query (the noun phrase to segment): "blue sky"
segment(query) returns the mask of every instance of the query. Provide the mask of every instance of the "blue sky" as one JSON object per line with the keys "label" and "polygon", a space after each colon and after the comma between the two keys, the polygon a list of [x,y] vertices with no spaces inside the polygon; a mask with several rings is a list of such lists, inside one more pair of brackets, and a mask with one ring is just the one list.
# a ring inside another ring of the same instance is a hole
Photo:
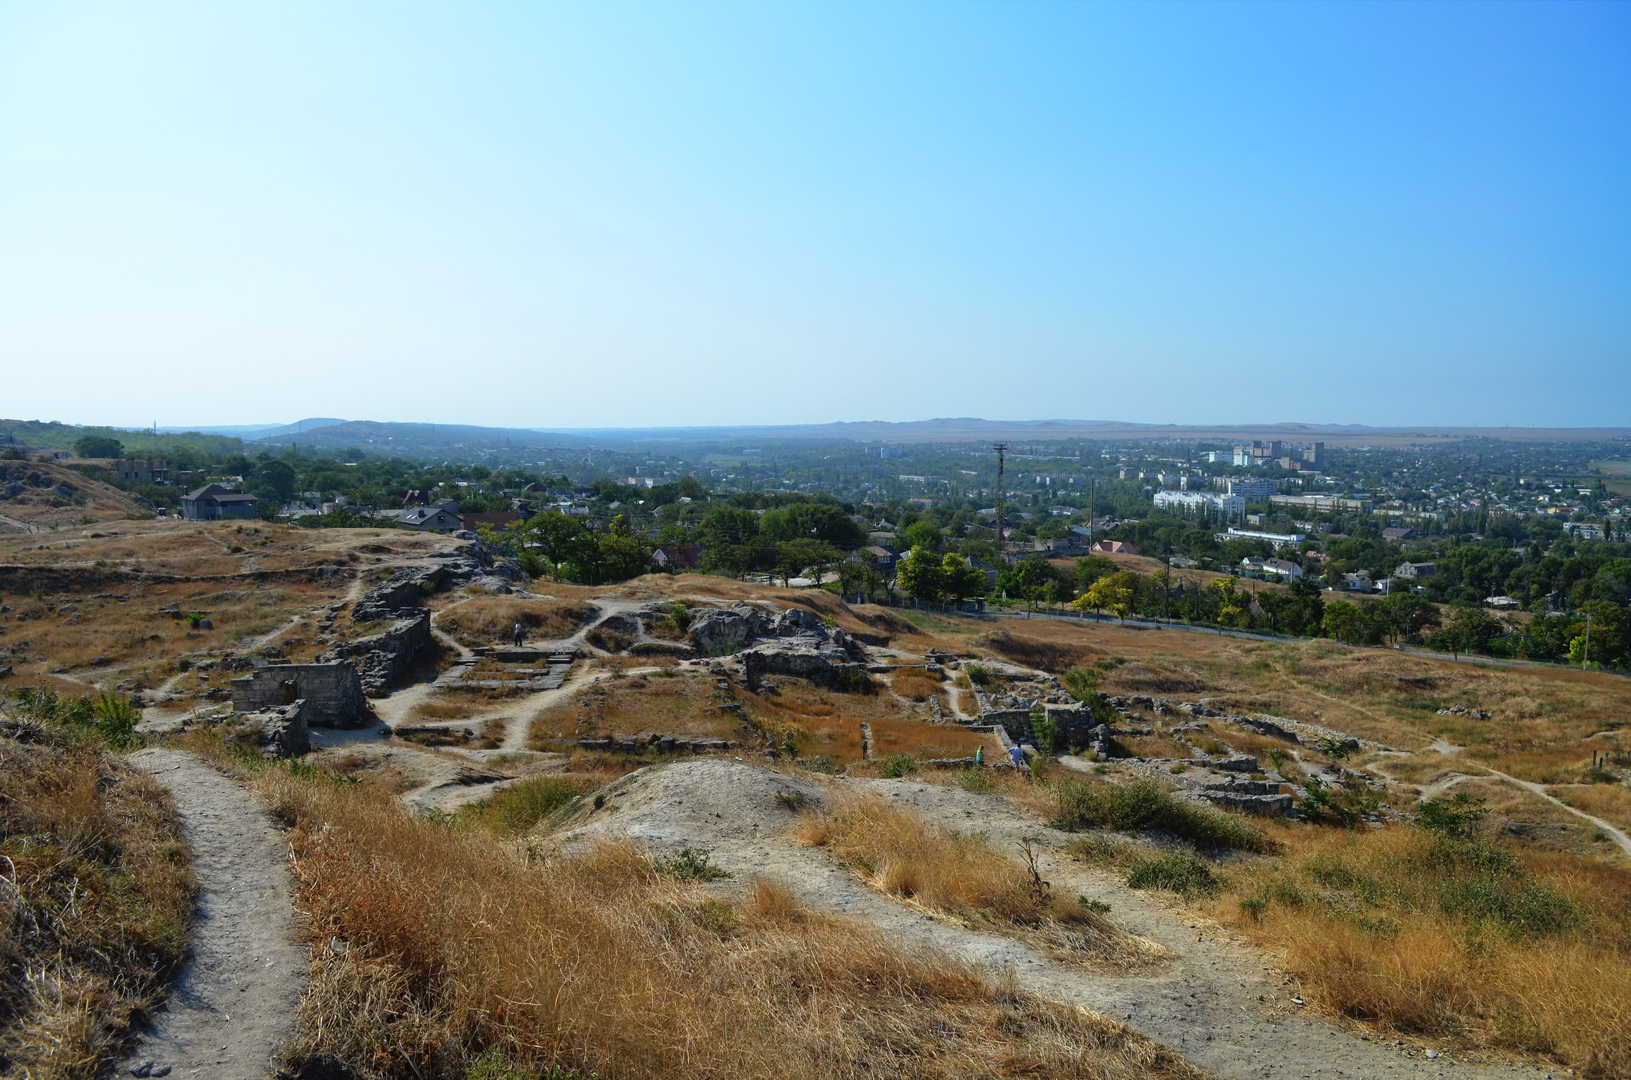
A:
{"label": "blue sky", "polygon": [[0,3],[0,416],[134,424],[282,422],[306,415],[555,427],[809,422],[966,416],[1192,422],[1556,425],[1631,425],[1631,4],[800,4]]}

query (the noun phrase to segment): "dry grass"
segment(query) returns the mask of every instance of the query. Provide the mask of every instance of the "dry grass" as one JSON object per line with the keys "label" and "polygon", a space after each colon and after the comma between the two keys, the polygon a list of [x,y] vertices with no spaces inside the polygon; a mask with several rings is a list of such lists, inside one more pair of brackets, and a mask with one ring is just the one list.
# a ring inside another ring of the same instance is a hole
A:
{"label": "dry grass", "polygon": [[923,668],[907,668],[893,674],[890,680],[890,687],[895,693],[912,701],[920,703],[926,702],[932,697],[941,697],[944,704],[945,684],[941,679],[928,673]]}
{"label": "dry grass", "polygon": [[466,646],[476,647],[511,641],[514,627],[518,622],[522,625],[528,638],[550,640],[569,638],[600,613],[593,605],[577,600],[529,600],[482,597],[464,601],[441,612],[436,618],[436,625]]}
{"label": "dry grass", "polygon": [[[1143,967],[1165,957],[1160,947],[1122,932],[1075,896],[1055,892],[1023,862],[994,849],[982,838],[931,828],[919,815],[890,804],[879,796],[871,795],[837,803],[830,813],[804,818],[795,835],[802,844],[826,848],[872,888],[926,911],[1028,938],[1062,959],[1116,968]],[[1021,849],[1022,858],[1032,857],[1034,849]]]}
{"label": "dry grass", "polygon": [[1541,1053],[1596,1076],[1624,1076],[1631,1068],[1631,927],[1624,916],[1631,904],[1631,872],[1563,854],[1519,853],[1488,841],[1446,841],[1409,828],[1354,832],[1285,827],[1278,838],[1290,848],[1286,859],[1264,862],[1229,878],[1235,921],[1247,934],[1282,953],[1309,997],[1333,1012],[1417,1035],[1451,1039],[1465,1045]]}
{"label": "dry grass", "polygon": [[95,1078],[117,1051],[137,1014],[156,1005],[166,978],[186,953],[192,882],[172,803],[154,782],[114,757],[83,746],[29,745],[0,738],[0,893],[8,899],[0,927],[0,1068],[6,1075],[73,1080]]}
{"label": "dry grass", "polygon": [[1172,758],[1187,759],[1191,757],[1188,747],[1183,746],[1167,735],[1159,733],[1145,736],[1120,736],[1113,741],[1125,751],[1127,756],[1154,758]]}
{"label": "dry grass", "polygon": [[1604,820],[1623,829],[1631,829],[1631,790],[1624,783],[1581,785],[1553,788],[1550,793],[1567,804]]}
{"label": "dry grass", "polygon": [[1105,656],[1103,651],[1079,639],[1071,640],[1055,633],[1057,625],[1050,619],[1038,624],[1047,626],[1049,630],[1034,634],[1029,626],[1020,634],[1001,629],[985,635],[978,641],[981,648],[1015,663],[1059,675],[1073,668],[1086,668]]}
{"label": "dry grass", "polygon": [[605,846],[579,859],[530,860],[481,831],[415,821],[381,796],[357,786],[305,781],[284,770],[268,770],[260,782],[278,813],[290,823],[296,881],[314,965],[294,1053],[297,1065],[342,1065],[363,1078],[462,1078],[478,1054],[527,1070],[566,1069],[633,1080],[871,1077],[1199,1077],[1182,1059],[1102,1018],[986,982],[973,969],[942,957],[904,953],[867,927],[803,908],[784,890],[759,882],[744,901],[721,900],[704,886],[656,873],[653,862],[629,844]]}
{"label": "dry grass", "polygon": [[687,672],[676,676],[644,676],[604,679],[582,688],[577,694],[540,711],[531,722],[530,739],[534,749],[546,749],[552,740],[631,735],[649,731],[661,734],[734,738],[740,735],[741,721],[718,707],[728,699],[715,695],[711,677]]}

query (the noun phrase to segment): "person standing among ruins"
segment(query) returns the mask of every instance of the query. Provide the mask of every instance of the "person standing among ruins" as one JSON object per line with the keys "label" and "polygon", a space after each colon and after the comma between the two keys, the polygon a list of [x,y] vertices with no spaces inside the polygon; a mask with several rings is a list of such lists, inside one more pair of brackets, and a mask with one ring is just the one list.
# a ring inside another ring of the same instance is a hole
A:
{"label": "person standing among ruins", "polygon": [[524,636],[522,623],[518,621],[514,626],[513,634],[514,644],[518,648],[523,645]]}

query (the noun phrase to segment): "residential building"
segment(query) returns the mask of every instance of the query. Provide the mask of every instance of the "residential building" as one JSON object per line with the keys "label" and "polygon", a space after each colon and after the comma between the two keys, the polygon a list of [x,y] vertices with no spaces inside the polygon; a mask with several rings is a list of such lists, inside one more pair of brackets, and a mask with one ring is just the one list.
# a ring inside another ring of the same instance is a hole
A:
{"label": "residential building", "polygon": [[1271,479],[1249,478],[1227,478],[1226,483],[1226,490],[1230,496],[1238,496],[1247,502],[1262,502],[1268,500],[1279,491],[1279,483]]}
{"label": "residential building", "polygon": [[1375,586],[1369,574],[1363,571],[1343,574],[1343,589],[1347,591],[1369,593],[1375,591]]}
{"label": "residential building", "polygon": [[169,471],[167,461],[160,459],[143,460],[137,459],[119,459],[114,470],[117,479],[121,482],[139,484],[163,484],[168,482]]}
{"label": "residential building", "polygon": [[1294,581],[1302,578],[1305,574],[1302,568],[1298,563],[1288,560],[1271,558],[1263,561],[1262,571],[1286,581]]}
{"label": "residential building", "polygon": [[462,520],[456,511],[451,511],[442,506],[423,506],[412,508],[403,512],[398,520],[402,526],[427,531],[450,533],[460,531],[463,527]]}
{"label": "residential building", "polygon": [[1178,513],[1183,516],[1210,516],[1225,520],[1235,520],[1245,513],[1246,500],[1240,495],[1195,491],[1161,490],[1153,494],[1155,508]]}
{"label": "residential building", "polygon": [[1094,544],[1091,550],[1098,553],[1109,554],[1121,554],[1132,555],[1137,553],[1131,544],[1123,541],[1103,540]]}
{"label": "residential building", "polygon": [[182,503],[183,514],[186,520],[197,521],[210,521],[230,519],[257,519],[259,515],[254,496],[236,491],[217,483],[210,483],[183,496]]}
{"label": "residential building", "polygon": [[1298,545],[1307,539],[1306,534],[1299,533],[1283,534],[1236,528],[1230,528],[1214,535],[1221,542],[1233,539],[1258,539],[1267,541],[1278,550]]}
{"label": "residential building", "polygon": [[1315,512],[1328,512],[1347,511],[1362,512],[1368,508],[1368,501],[1361,497],[1345,497],[1325,495],[1274,495],[1269,498],[1270,505],[1299,508]]}
{"label": "residential building", "polygon": [[1393,575],[1395,578],[1416,579],[1430,577],[1436,575],[1436,562],[1413,562],[1407,561],[1400,564],[1395,570]]}

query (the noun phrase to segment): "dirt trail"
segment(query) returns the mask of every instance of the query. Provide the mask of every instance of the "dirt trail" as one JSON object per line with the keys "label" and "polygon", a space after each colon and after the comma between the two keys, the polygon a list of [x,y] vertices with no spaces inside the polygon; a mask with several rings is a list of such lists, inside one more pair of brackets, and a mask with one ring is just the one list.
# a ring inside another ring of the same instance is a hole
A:
{"label": "dirt trail", "polygon": [[[1295,1004],[1284,980],[1267,966],[1261,954],[1180,908],[1127,888],[1118,879],[1069,860],[1056,850],[1063,839],[1000,797],[905,781],[842,781],[829,786],[717,758],[644,769],[607,789],[604,809],[588,811],[565,827],[571,843],[625,834],[660,848],[702,847],[741,884],[758,875],[782,882],[808,904],[870,920],[889,939],[907,947],[929,947],[996,969],[1011,968],[1023,988],[1052,999],[1074,1003],[1122,1022],[1171,1047],[1220,1078],[1287,1080],[1298,1077],[1365,1078],[1421,1076],[1488,1078],[1533,1075],[1527,1070],[1468,1062],[1446,1053],[1429,1060],[1418,1050],[1353,1036]],[[843,790],[871,789],[911,807],[942,826],[985,835],[1000,850],[1013,850],[1021,837],[1034,837],[1047,847],[1041,867],[1055,887],[1110,904],[1110,918],[1125,930],[1157,942],[1177,955],[1176,961],[1150,974],[1107,974],[1057,962],[1010,938],[965,928],[898,904],[863,886],[822,852],[797,846],[785,835],[794,818],[776,792],[792,789],[815,801]]]}
{"label": "dirt trail", "polygon": [[[1631,857],[1631,837],[1614,825],[1578,809],[1550,794],[1542,784],[1522,780],[1479,763],[1489,775],[1508,782],[1592,824],[1601,830],[1627,855]],[[1445,756],[1459,755],[1463,748],[1436,739],[1429,748]],[[1435,794],[1451,785],[1445,784],[1438,789]],[[1423,794],[1424,801],[1428,796]]]}
{"label": "dirt trail", "polygon": [[293,908],[285,863],[285,845],[262,808],[247,791],[188,753],[153,749],[134,753],[129,760],[173,792],[198,887],[190,953],[162,1008],[117,1073],[125,1076],[145,1063],[153,1063],[153,1076],[168,1066],[170,1077],[218,1080],[263,1080],[273,1074],[272,1055],[289,1036],[306,969],[305,951],[291,940]]}

